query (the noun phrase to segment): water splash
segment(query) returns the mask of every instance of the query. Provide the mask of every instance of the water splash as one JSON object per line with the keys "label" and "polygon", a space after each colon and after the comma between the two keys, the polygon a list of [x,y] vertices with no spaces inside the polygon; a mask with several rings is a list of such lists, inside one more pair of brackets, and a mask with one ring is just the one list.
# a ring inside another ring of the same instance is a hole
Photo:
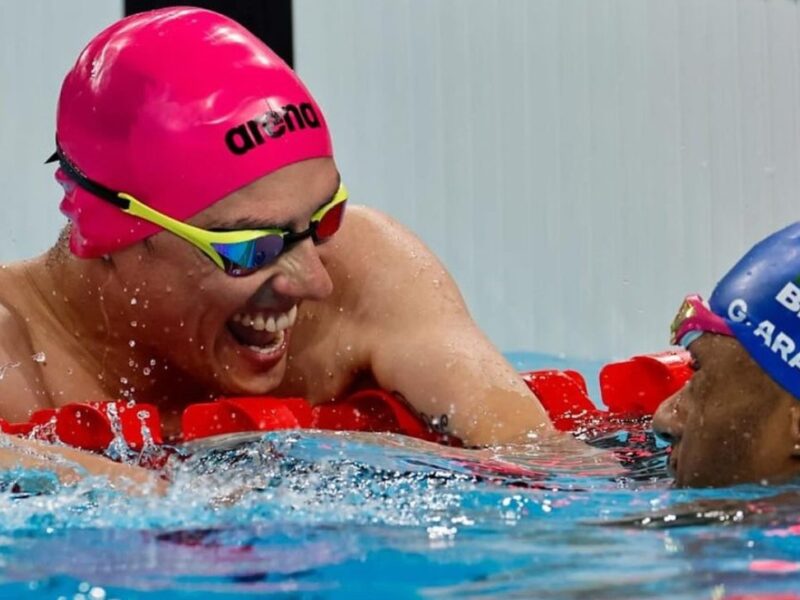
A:
{"label": "water splash", "polygon": [[[592,448],[567,454],[545,441],[523,448],[503,448],[475,451],[442,447],[395,435],[274,432],[234,435],[185,445],[163,471],[173,482],[165,496],[127,497],[94,478],[68,488],[43,485],[38,493],[15,494],[0,486],[0,556],[0,593],[15,598],[15,586],[37,582],[53,597],[74,593],[83,582],[124,598],[144,589],[155,590],[153,597],[170,597],[179,589],[230,597],[275,593],[348,598],[388,589],[400,596],[452,597],[509,595],[520,597],[575,598],[706,597],[709,586],[727,579],[726,593],[752,590],[759,572],[746,569],[765,560],[789,560],[796,537],[736,531],[733,526],[671,532],[631,531],[584,525],[586,518],[616,518],[633,512],[663,509],[673,503],[714,494],[753,496],[753,490],[670,491],[664,474],[643,482],[619,477],[597,462]],[[601,443],[610,447],[635,437],[608,433]],[[742,562],[740,549],[750,538],[756,542]],[[796,585],[800,576],[784,574],[783,585]],[[774,575],[764,574],[762,581],[776,581]]]}
{"label": "water splash", "polygon": [[108,447],[104,452],[105,455],[114,460],[129,464],[135,464],[137,454],[127,443],[122,432],[122,424],[116,404],[111,401],[105,405],[106,414],[109,420],[112,430],[113,438]]}

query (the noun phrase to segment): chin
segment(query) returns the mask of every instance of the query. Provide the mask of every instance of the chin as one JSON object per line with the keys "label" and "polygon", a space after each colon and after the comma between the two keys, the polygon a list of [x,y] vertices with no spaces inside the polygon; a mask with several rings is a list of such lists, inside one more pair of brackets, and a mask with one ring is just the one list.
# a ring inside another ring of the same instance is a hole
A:
{"label": "chin", "polygon": [[714,473],[714,474],[697,471],[687,475],[688,474],[677,473],[674,480],[676,487],[685,488],[715,488],[733,486],[749,482],[749,479],[738,477],[734,475]]}
{"label": "chin", "polygon": [[217,380],[218,386],[222,393],[229,396],[257,396],[268,395],[276,389],[282,382],[286,371],[286,362],[285,358],[266,371],[257,371],[250,368],[241,368],[241,365],[231,365],[229,369],[222,368],[217,372],[221,375]]}

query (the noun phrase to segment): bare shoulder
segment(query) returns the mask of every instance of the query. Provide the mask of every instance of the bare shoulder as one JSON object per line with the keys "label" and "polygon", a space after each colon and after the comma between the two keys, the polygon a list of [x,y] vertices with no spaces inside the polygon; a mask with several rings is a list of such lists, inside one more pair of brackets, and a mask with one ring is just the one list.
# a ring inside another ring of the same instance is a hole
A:
{"label": "bare shoulder", "polygon": [[0,300],[0,360],[6,358],[11,359],[20,354],[27,354],[31,348],[31,342],[27,327],[23,318]]}
{"label": "bare shoulder", "polygon": [[34,354],[30,333],[24,318],[10,305],[0,300],[0,417],[13,421],[26,420],[31,410],[46,405],[46,392],[39,364],[29,358]]}
{"label": "bare shoulder", "polygon": [[342,244],[351,248],[367,250],[371,248],[401,254],[408,258],[418,259],[433,258],[433,254],[414,233],[388,215],[374,208],[363,206],[353,206],[348,208],[348,212],[341,233],[341,240]]}
{"label": "bare shoulder", "polygon": [[376,209],[360,206],[350,207],[340,235],[332,245],[331,252],[333,274],[336,279],[343,278],[347,280],[343,287],[359,297],[353,302],[385,313],[388,305],[396,310],[415,310],[425,304],[431,309],[436,304],[446,304],[449,310],[466,311],[464,303],[455,283],[443,264],[434,254],[414,233],[392,218]]}

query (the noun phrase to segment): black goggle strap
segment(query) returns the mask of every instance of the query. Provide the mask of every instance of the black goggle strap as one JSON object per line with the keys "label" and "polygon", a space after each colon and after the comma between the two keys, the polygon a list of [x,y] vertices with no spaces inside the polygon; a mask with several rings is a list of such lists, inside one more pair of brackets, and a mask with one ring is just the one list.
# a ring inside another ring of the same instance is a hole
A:
{"label": "black goggle strap", "polygon": [[91,180],[80,172],[77,167],[68,160],[59,147],[57,147],[56,152],[47,159],[46,164],[58,161],[60,166],[72,180],[85,190],[125,211],[130,208],[130,201],[124,198],[120,197],[119,193]]}

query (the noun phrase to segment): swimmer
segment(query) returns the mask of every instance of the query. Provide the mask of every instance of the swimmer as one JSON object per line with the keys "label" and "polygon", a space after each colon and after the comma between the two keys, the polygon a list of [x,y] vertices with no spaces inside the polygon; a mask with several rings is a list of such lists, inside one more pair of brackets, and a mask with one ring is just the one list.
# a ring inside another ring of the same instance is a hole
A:
{"label": "swimmer", "polygon": [[0,367],[0,418],[25,422],[33,410],[89,400],[128,399],[158,405],[167,436],[178,435],[180,414],[188,405],[226,395],[301,396],[320,404],[369,386],[399,393],[418,412],[470,446],[526,441],[553,430],[541,404],[472,320],[457,287],[440,262],[411,232],[377,210],[350,204],[346,178],[339,176],[325,115],[301,81],[269,48],[238,24],[213,12],[192,8],[172,8],[131,16],[111,25],[89,43],[65,78],[59,98],[55,146],[56,179],[63,189],[62,211],[70,220],[55,246],[44,255],[0,269]]}
{"label": "swimmer", "polygon": [[653,419],[654,432],[673,445],[669,463],[677,485],[697,487],[722,486],[748,482],[779,482],[800,474],[800,224],[796,223],[765,239],[750,250],[717,285],[707,303],[697,296],[687,296],[672,326],[673,343],[683,345],[692,355],[694,373],[688,384],[660,406]]}

